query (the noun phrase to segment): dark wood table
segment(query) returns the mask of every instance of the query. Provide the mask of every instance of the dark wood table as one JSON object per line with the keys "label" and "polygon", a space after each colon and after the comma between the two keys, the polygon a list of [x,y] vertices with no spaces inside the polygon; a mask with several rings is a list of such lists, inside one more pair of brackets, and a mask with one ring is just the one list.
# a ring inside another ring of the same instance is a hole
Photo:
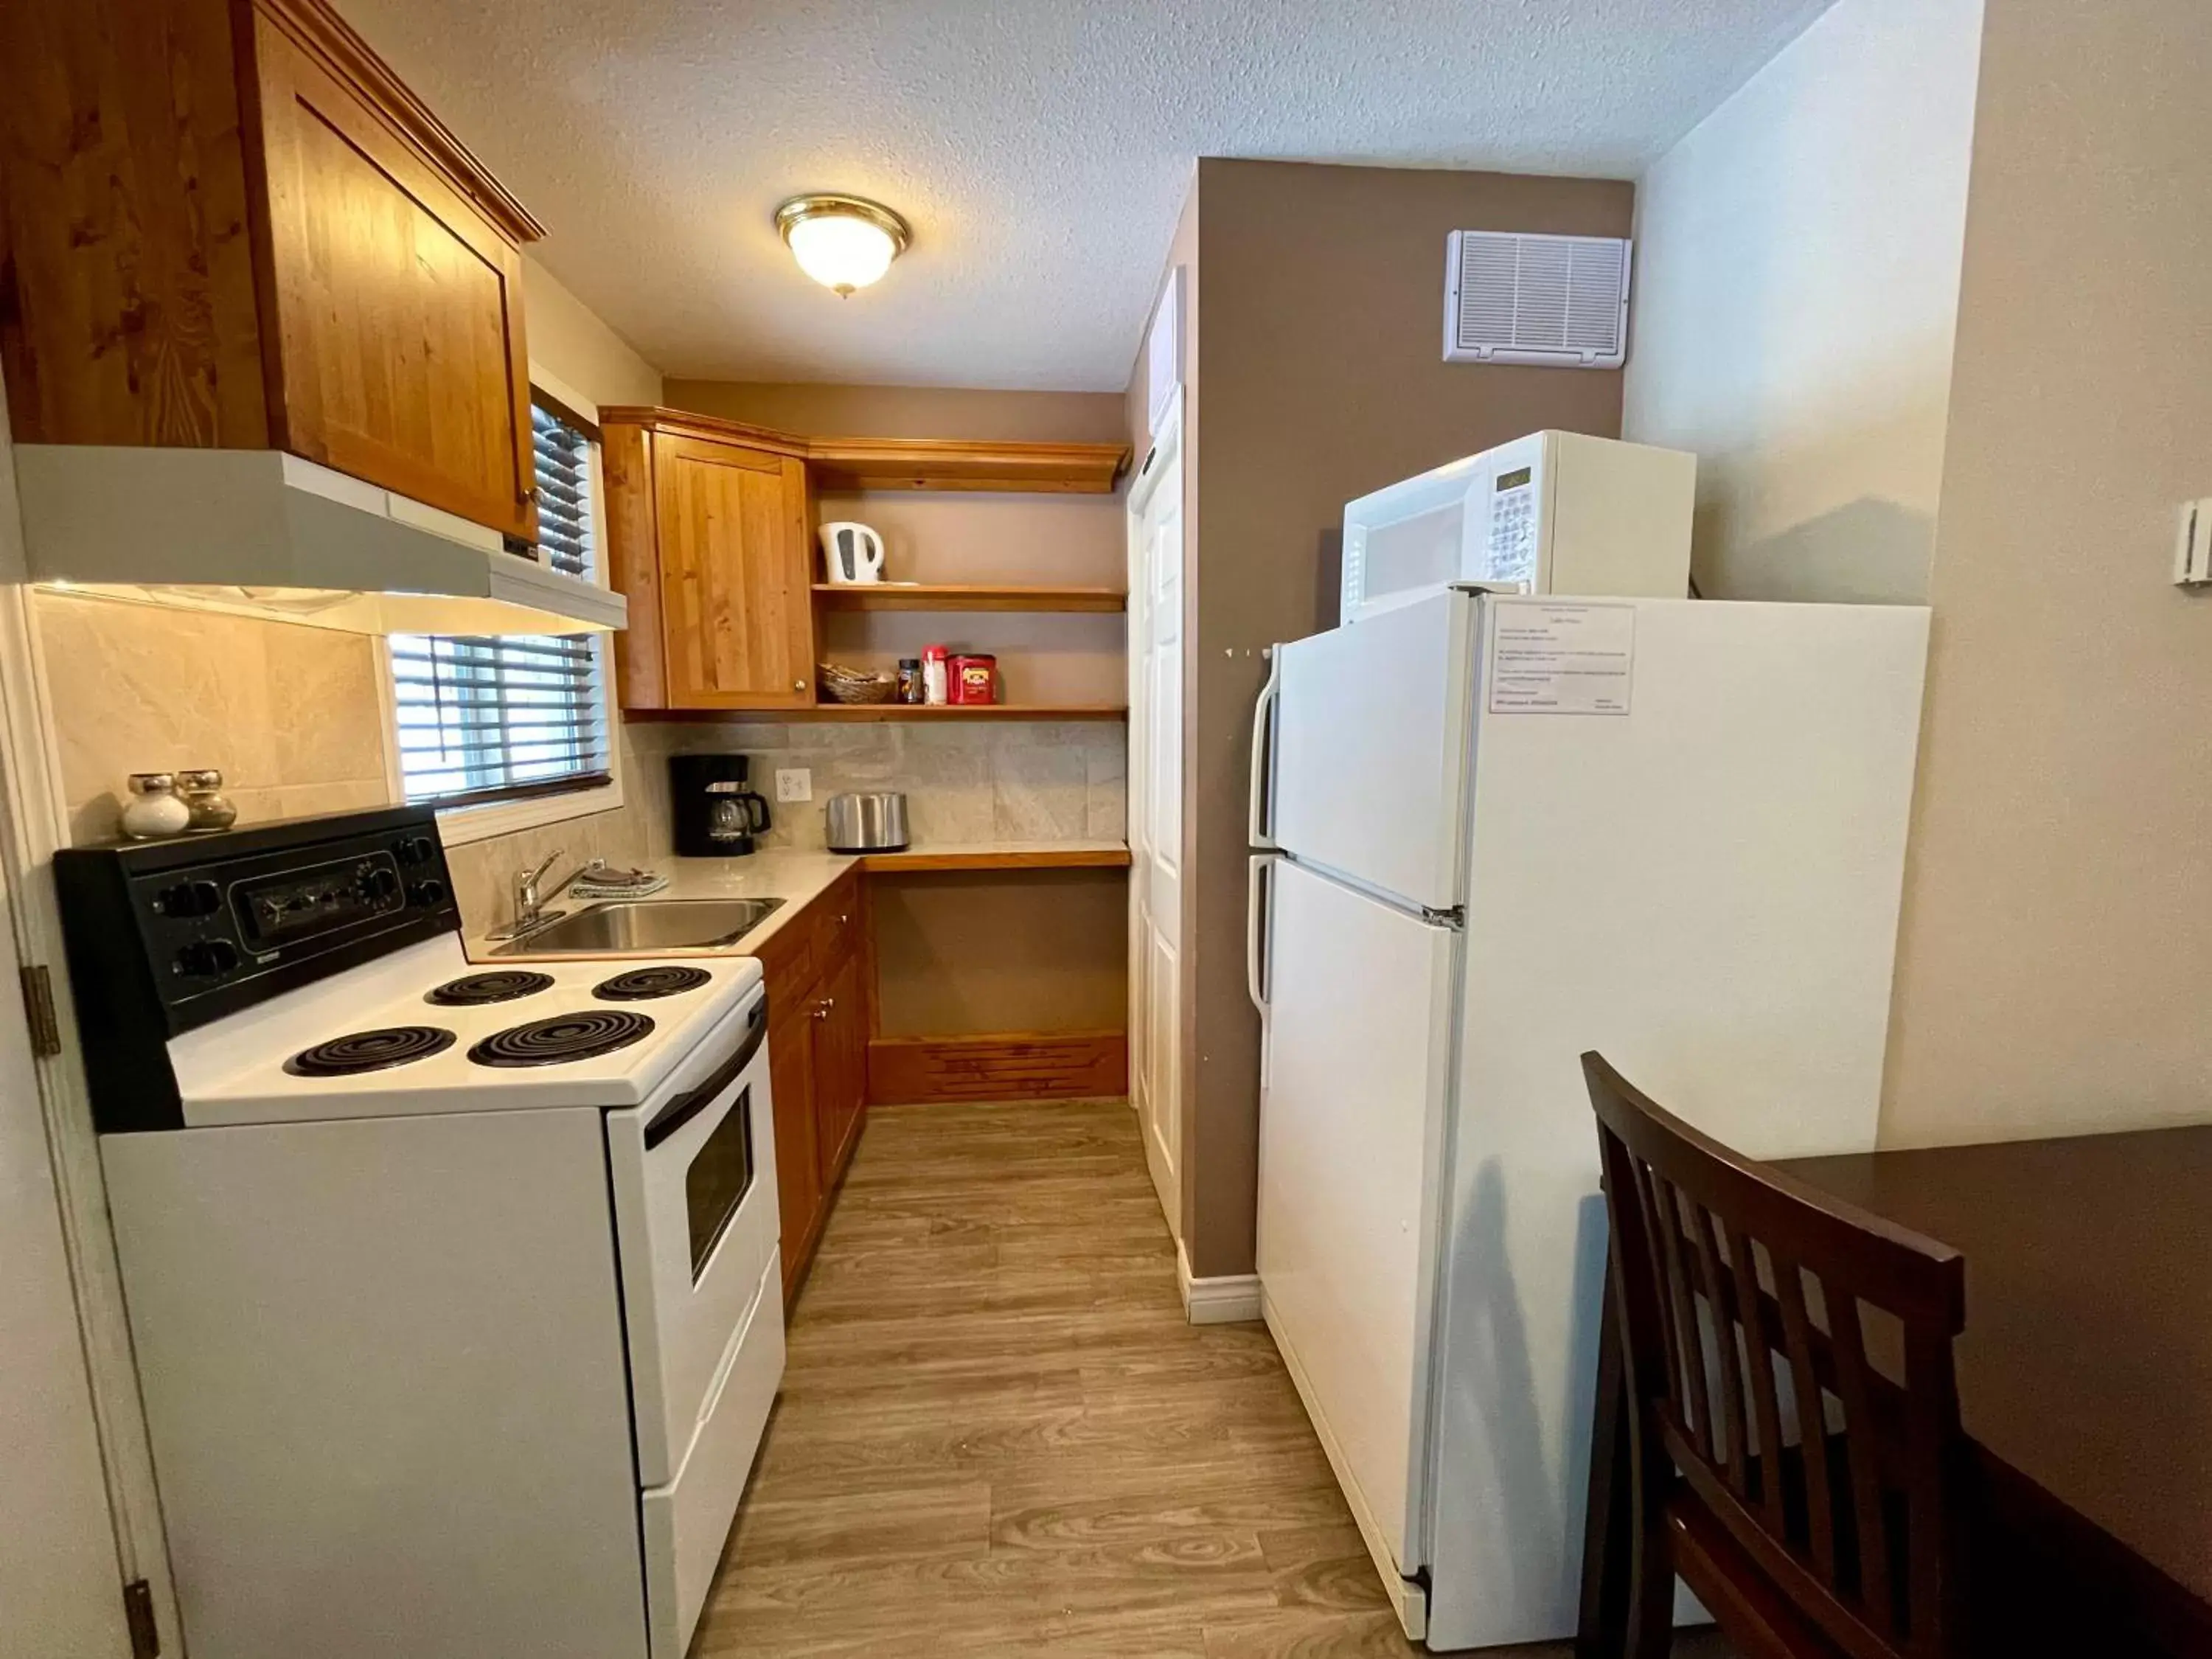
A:
{"label": "dark wood table", "polygon": [[[1956,1351],[1962,1425],[1978,1455],[1978,1527],[2005,1540],[1993,1558],[2010,1564],[2021,1583],[1999,1590],[2070,1609],[2112,1640],[2103,1650],[2212,1655],[2212,1127],[1795,1160],[1778,1165],[1792,1176],[1957,1248],[1966,1258],[1966,1322]],[[1617,1383],[1609,1420],[1601,1404],[1593,1471],[1582,1654],[1608,1652],[1604,1609],[1616,1589],[1626,1506],[1609,1498],[1620,1443]]]}

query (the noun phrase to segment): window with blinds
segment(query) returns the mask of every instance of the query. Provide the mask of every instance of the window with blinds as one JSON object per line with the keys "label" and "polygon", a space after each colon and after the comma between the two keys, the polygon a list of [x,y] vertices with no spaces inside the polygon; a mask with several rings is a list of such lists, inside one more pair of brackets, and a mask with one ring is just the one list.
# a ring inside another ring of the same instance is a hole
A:
{"label": "window with blinds", "polygon": [[[603,658],[593,635],[495,637],[392,635],[388,641],[396,705],[397,738],[406,799],[457,805],[597,787],[611,778]],[[592,456],[596,437],[586,423],[541,405],[532,407],[541,556],[556,570],[589,580],[596,574]]]}

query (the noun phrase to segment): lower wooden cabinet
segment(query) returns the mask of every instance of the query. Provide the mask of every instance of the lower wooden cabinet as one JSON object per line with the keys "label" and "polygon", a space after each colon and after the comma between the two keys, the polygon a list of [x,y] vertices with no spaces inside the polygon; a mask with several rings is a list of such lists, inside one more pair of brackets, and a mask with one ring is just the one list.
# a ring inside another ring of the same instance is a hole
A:
{"label": "lower wooden cabinet", "polygon": [[848,873],[770,936],[760,950],[770,1010],[769,1037],[786,1306],[794,1301],[820,1238],[836,1188],[857,1145],[865,1115],[869,1024],[860,911],[861,891],[857,872]]}

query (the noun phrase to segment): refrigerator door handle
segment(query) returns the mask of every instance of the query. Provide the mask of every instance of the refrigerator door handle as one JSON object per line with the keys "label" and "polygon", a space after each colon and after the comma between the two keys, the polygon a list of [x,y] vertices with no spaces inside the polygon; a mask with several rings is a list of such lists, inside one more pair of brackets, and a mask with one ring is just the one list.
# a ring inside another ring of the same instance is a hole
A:
{"label": "refrigerator door handle", "polygon": [[1271,869],[1275,860],[1275,854],[1261,854],[1249,857],[1248,867],[1248,915],[1246,960],[1248,992],[1255,1006],[1264,1017],[1269,1009],[1266,981],[1266,924],[1271,896]]}
{"label": "refrigerator door handle", "polygon": [[1249,819],[1249,841],[1253,847],[1273,849],[1279,845],[1273,836],[1274,719],[1280,690],[1281,657],[1279,647],[1268,647],[1269,672],[1255,702],[1252,732]]}

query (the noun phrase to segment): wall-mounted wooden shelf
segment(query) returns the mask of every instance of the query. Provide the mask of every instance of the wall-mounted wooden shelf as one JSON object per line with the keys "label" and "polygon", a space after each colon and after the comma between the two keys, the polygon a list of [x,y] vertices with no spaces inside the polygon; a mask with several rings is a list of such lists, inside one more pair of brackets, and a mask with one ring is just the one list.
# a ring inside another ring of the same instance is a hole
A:
{"label": "wall-mounted wooden shelf", "polygon": [[938,440],[811,438],[807,442],[807,462],[818,489],[831,490],[945,490],[1105,494],[1110,492],[1130,453],[1126,447],[1116,445]]}
{"label": "wall-mounted wooden shelf", "polygon": [[1127,720],[1127,710],[1125,705],[1051,705],[1004,703],[981,705],[907,705],[894,703],[853,705],[821,703],[807,707],[744,708],[626,709],[626,720],[814,720],[853,722],[1032,720],[1038,721],[1103,721]]}
{"label": "wall-mounted wooden shelf", "polygon": [[866,611],[886,611],[982,612],[1058,612],[1119,613],[1126,609],[1127,595],[1118,589],[1099,586],[1063,586],[899,583],[848,585],[823,583],[812,586],[817,604],[825,609]]}
{"label": "wall-mounted wooden shelf", "polygon": [[1112,490],[1130,455],[1127,447],[1115,444],[1024,442],[1006,441],[807,437],[704,415],[653,407],[623,406],[600,410],[601,422],[638,426],[670,435],[740,444],[804,459],[816,489],[831,490],[925,490],[1106,494]]}
{"label": "wall-mounted wooden shelf", "polygon": [[1132,861],[1127,847],[1077,844],[1064,847],[1044,845],[1019,848],[942,848],[863,854],[862,869],[872,874],[1087,868],[1127,868]]}

